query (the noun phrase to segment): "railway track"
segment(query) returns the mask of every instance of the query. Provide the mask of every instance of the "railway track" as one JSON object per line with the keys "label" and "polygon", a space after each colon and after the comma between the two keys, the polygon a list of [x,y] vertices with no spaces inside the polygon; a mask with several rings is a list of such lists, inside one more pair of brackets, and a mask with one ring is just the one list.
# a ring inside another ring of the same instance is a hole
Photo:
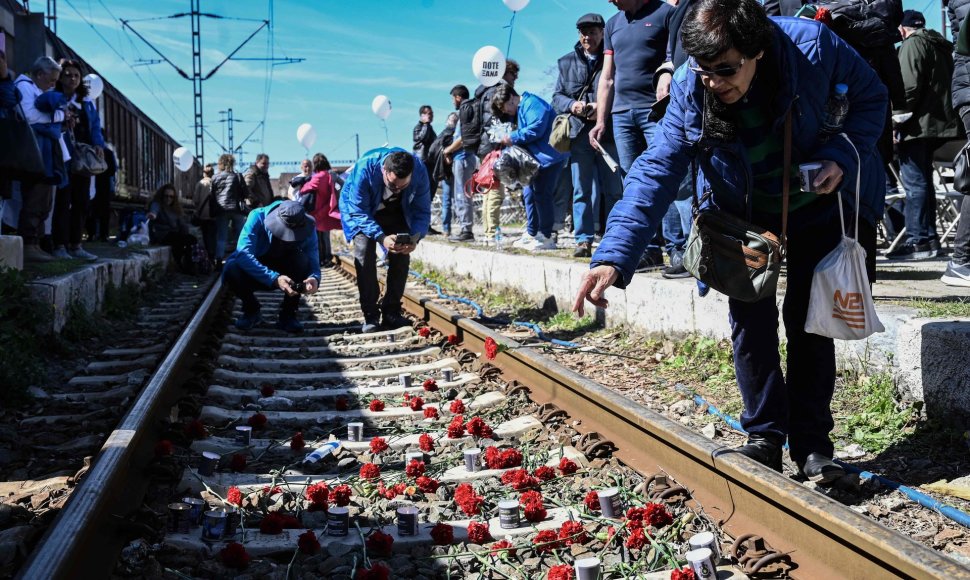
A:
{"label": "railway track", "polygon": [[[970,573],[958,564],[750,460],[716,447],[711,441],[507,339],[411,289],[404,307],[418,320],[417,327],[362,336],[351,265],[344,262],[342,276],[327,272],[320,292],[300,306],[307,326],[303,336],[286,336],[267,328],[239,334],[230,326],[234,305],[216,284],[107,442],[19,573],[22,578],[106,577],[115,571],[134,576],[219,576],[245,556],[254,560],[248,574],[339,579],[386,562],[395,577],[537,577],[555,564],[597,555],[613,577],[629,577],[671,567],[694,532],[714,531],[724,551],[741,557],[735,573],[816,578],[970,578]],[[616,486],[626,508],[655,504],[672,519],[645,528],[657,543],[630,543],[630,520],[609,519],[586,493]],[[521,524],[502,528],[498,503],[537,492],[543,514],[516,509]],[[185,524],[181,498],[204,501],[202,526]],[[467,471],[465,450],[473,447],[491,457],[475,471]],[[417,528],[398,528],[398,518],[412,518],[410,507],[417,507]],[[312,450],[329,447],[335,448],[313,464],[303,461]],[[265,312],[273,312],[279,296],[263,296]],[[456,499],[455,490],[471,483],[471,498]],[[363,423],[361,436],[348,440],[353,423]],[[491,547],[504,538],[518,553]],[[613,539],[610,525],[621,530]]]}

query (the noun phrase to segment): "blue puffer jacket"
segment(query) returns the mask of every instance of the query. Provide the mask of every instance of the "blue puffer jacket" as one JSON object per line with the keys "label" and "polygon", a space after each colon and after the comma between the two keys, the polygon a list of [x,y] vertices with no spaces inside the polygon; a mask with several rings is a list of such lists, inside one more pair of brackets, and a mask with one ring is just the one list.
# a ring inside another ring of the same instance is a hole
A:
{"label": "blue puffer jacket", "polygon": [[554,149],[549,143],[549,138],[552,130],[555,113],[550,104],[539,97],[524,91],[519,104],[517,118],[517,130],[513,131],[510,136],[513,144],[523,146],[537,159],[541,167],[546,167],[562,161],[565,156]]}
{"label": "blue puffer jacket", "polygon": [[[244,272],[253,278],[269,286],[273,286],[280,274],[266,267],[258,259],[270,250],[273,239],[273,234],[265,224],[266,216],[282,202],[280,201],[251,211],[240,233],[236,251],[227,258],[226,263],[237,262]],[[312,269],[311,277],[315,278],[319,282],[321,278],[319,264],[318,241],[315,226],[310,236],[301,242],[299,247],[300,251],[308,256]]]}
{"label": "blue puffer jacket", "polygon": [[[825,26],[810,20],[780,17],[772,19],[776,26],[776,38],[772,47],[782,75],[774,111],[792,111],[793,126],[792,161],[833,160],[843,169],[842,194],[847,203],[854,204],[857,162],[853,149],[843,138],[833,137],[823,144],[817,141],[826,102],[838,83],[848,84],[850,106],[843,130],[858,150],[861,165],[860,216],[873,224],[882,214],[885,195],[885,178],[882,161],[874,147],[882,131],[888,103],[887,90],[870,66],[850,47]],[[671,102],[647,151],[636,160],[625,181],[623,199],[616,204],[609,217],[606,235],[592,258],[592,266],[611,263],[620,271],[617,287],[625,287],[631,279],[639,259],[696,158],[700,167],[696,187],[699,194],[711,188],[725,196],[714,198],[719,207],[743,215],[745,176],[751,172],[745,154],[729,154],[730,149],[743,149],[737,144],[726,144],[714,149],[701,142],[703,128],[704,90],[700,78],[685,65],[677,69],[671,87]],[[783,134],[784,118],[784,113],[774,121],[775,130]],[[704,167],[713,172],[710,179],[704,175]]]}
{"label": "blue puffer jacket", "polygon": [[[355,163],[341,190],[339,206],[343,228],[347,241],[351,241],[358,233],[363,233],[368,238],[376,240],[385,234],[402,232],[384,232],[373,218],[382,200],[385,187],[383,176],[383,163],[387,156],[397,151],[405,151],[401,148],[377,148],[366,153]],[[410,185],[401,192],[403,213],[408,224],[412,238],[418,241],[427,234],[430,223],[431,201],[427,170],[419,158],[415,157]]]}

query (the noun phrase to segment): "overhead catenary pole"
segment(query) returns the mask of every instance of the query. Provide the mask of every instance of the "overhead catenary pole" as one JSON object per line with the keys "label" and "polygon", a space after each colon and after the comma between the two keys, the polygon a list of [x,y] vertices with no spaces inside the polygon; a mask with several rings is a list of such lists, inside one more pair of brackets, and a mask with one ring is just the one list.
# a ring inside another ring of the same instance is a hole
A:
{"label": "overhead catenary pole", "polygon": [[201,53],[201,25],[200,0],[191,0],[191,13],[192,56],[193,72],[192,78],[193,86],[194,121],[195,129],[195,154],[204,164],[204,137],[203,104]]}
{"label": "overhead catenary pole", "polygon": [[356,147],[356,155],[355,159],[359,159],[360,157],[360,146],[359,133],[355,133]]}
{"label": "overhead catenary pole", "polygon": [[47,26],[56,36],[57,32],[57,0],[47,0]]}

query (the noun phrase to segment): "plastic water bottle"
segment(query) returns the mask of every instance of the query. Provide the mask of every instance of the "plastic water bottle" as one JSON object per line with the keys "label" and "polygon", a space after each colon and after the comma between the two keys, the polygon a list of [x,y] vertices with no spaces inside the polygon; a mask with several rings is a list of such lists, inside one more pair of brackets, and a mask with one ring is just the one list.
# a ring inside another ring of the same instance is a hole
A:
{"label": "plastic water bottle", "polygon": [[825,107],[825,114],[821,129],[821,140],[825,141],[833,135],[841,133],[846,118],[849,111],[849,103],[847,93],[849,87],[845,84],[840,83],[835,86],[835,91],[829,98]]}
{"label": "plastic water bottle", "polygon": [[503,241],[502,234],[500,226],[496,226],[495,239],[495,247],[496,251],[502,251]]}
{"label": "plastic water bottle", "polygon": [[316,449],[307,455],[303,461],[303,463],[315,463],[333,453],[340,447],[340,441],[330,441]]}

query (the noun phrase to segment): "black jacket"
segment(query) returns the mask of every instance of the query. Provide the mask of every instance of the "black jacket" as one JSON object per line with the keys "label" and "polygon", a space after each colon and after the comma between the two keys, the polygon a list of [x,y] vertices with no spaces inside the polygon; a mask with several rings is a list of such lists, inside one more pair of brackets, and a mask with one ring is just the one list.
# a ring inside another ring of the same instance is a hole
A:
{"label": "black jacket", "polygon": [[249,196],[249,190],[241,173],[225,171],[217,174],[212,179],[212,194],[218,205],[225,211],[246,211],[245,201]]}
{"label": "black jacket", "polygon": [[438,182],[453,179],[453,174],[452,165],[444,162],[444,157],[442,151],[453,143],[455,127],[446,127],[428,148],[426,165],[433,184],[437,185]]}
{"label": "black jacket", "polygon": [[436,134],[430,123],[423,123],[419,122],[413,130],[413,154],[426,163],[428,151],[431,145],[436,140]]}
{"label": "black jacket", "polygon": [[588,59],[581,45],[577,42],[572,51],[561,57],[558,61],[558,77],[552,99],[552,105],[557,114],[569,113],[573,102],[580,100],[590,103],[596,101],[596,91],[603,64],[602,53],[592,60]]}
{"label": "black jacket", "polygon": [[[970,41],[968,37],[970,33],[966,25],[966,17],[970,7],[970,0],[951,0],[947,7],[947,12],[953,34],[953,38],[957,39],[954,55],[954,69],[951,86],[953,108],[964,121],[964,127],[970,127]],[[966,130],[969,139],[970,137],[970,130]]]}

